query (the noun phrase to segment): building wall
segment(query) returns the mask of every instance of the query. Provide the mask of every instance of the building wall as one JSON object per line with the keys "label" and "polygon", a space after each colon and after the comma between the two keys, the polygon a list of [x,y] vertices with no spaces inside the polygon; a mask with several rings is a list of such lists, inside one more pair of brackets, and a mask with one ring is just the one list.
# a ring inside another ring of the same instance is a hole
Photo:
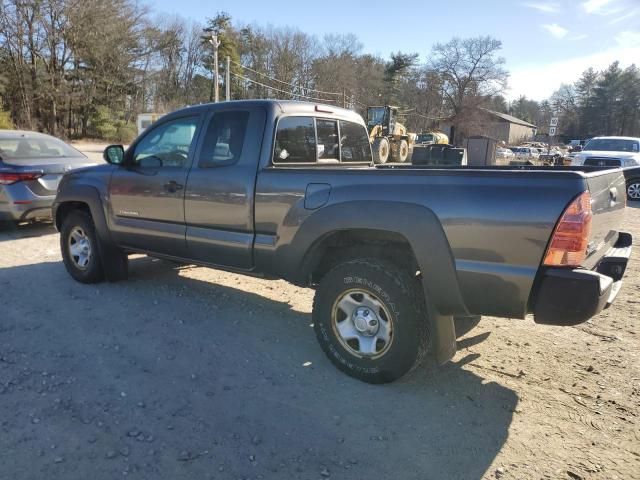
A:
{"label": "building wall", "polygon": [[507,125],[510,126],[508,138],[508,144],[516,144],[520,143],[524,141],[528,141],[532,140],[535,136],[536,132],[535,128],[517,124],[511,123]]}
{"label": "building wall", "polygon": [[[533,140],[536,132],[535,128],[513,123],[501,119],[493,121],[483,121],[469,127],[467,133],[470,135],[486,136],[511,145],[516,145],[524,141],[528,141]],[[443,121],[439,123],[439,129],[451,138],[451,129],[452,123],[448,121]],[[457,138],[462,134],[459,130],[456,134],[455,144],[461,144],[463,138]]]}
{"label": "building wall", "polygon": [[493,138],[499,141],[509,142],[509,123],[502,121],[496,121],[494,122],[488,122],[480,128],[483,130],[481,134],[488,137]]}

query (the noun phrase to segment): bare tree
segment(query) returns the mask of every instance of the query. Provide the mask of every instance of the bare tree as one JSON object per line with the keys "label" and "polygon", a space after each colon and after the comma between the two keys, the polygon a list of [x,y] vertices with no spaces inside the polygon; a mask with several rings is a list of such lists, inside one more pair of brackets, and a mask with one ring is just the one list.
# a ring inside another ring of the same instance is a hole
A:
{"label": "bare tree", "polygon": [[502,45],[499,40],[487,36],[464,39],[455,38],[445,44],[437,44],[433,47],[431,63],[431,68],[441,74],[444,82],[443,93],[449,106],[453,113],[459,113],[469,102],[482,97],[490,97],[503,93],[507,85],[508,73],[504,68],[505,59],[496,55]]}

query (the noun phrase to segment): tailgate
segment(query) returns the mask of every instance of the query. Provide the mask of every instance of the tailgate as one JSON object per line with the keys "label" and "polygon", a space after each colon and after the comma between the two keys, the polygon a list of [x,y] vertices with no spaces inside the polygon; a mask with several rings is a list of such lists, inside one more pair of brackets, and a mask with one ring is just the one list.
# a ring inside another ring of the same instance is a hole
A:
{"label": "tailgate", "polygon": [[593,215],[590,241],[587,250],[587,257],[583,265],[591,269],[616,242],[618,238],[618,232],[622,225],[626,198],[625,179],[621,169],[612,169],[589,173],[586,179],[591,198],[591,204]]}

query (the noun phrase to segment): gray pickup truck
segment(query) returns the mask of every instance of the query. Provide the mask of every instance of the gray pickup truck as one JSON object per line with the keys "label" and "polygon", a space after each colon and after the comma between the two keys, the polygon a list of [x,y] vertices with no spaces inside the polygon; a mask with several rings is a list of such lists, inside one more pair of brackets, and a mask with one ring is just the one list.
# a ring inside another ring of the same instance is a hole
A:
{"label": "gray pickup truck", "polygon": [[625,206],[625,181],[621,169],[528,167],[438,168],[404,165],[372,167],[371,149],[363,120],[354,112],[330,106],[288,101],[240,101],[189,107],[163,117],[140,136],[126,151],[116,144],[105,149],[106,165],[70,172],[61,181],[53,209],[65,267],[74,279],[86,283],[127,278],[127,255],[134,252],[248,274],[276,278],[316,289],[313,311],[314,330],[324,351],[337,367],[352,376],[371,383],[391,382],[413,369],[430,351],[440,363],[449,360],[457,349],[454,318],[487,315],[521,319],[531,312],[538,323],[568,326],[584,322],[611,304],[618,292],[631,250],[631,235],[619,231]]}

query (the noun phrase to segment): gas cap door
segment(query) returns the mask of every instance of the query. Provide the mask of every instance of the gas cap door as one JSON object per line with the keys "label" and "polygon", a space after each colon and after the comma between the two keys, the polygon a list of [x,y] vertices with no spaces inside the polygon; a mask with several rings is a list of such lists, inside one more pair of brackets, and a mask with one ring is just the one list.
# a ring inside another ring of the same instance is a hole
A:
{"label": "gas cap door", "polygon": [[304,205],[306,210],[315,210],[327,204],[331,190],[331,185],[323,183],[312,183],[307,185],[305,195],[305,201]]}

